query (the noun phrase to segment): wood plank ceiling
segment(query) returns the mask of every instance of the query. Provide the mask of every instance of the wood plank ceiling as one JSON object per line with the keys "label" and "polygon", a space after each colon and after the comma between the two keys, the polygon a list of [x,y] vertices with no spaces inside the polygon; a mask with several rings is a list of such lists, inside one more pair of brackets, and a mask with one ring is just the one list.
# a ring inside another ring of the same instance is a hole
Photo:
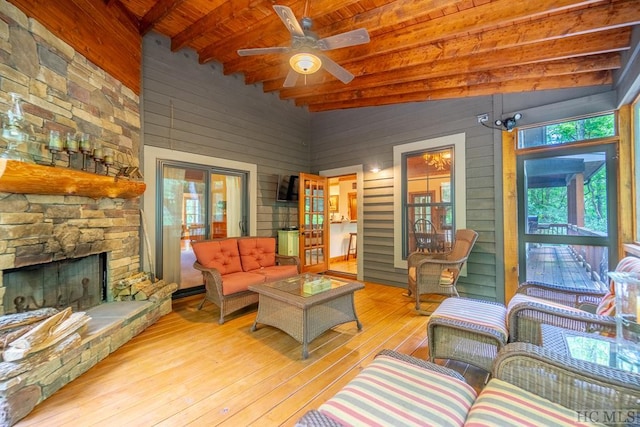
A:
{"label": "wood plank ceiling", "polygon": [[[294,99],[297,105],[308,106],[310,112],[421,101],[573,87],[611,84],[613,71],[621,66],[621,53],[630,48],[631,28],[640,23],[640,0],[634,0],[462,0],[277,0],[104,0],[107,7],[118,9],[133,20],[141,35],[153,30],[171,38],[171,49],[193,48],[202,64],[213,61],[223,64],[224,74],[243,73],[247,84],[262,83],[265,92],[278,91],[282,99]],[[287,5],[299,19],[308,15],[313,21],[313,30],[321,38],[359,28],[367,28],[371,41],[367,44],[329,51],[325,54],[355,75],[354,80],[345,85],[323,70],[299,80],[294,88],[282,88],[289,67],[287,54],[239,57],[237,49],[291,45],[290,34],[272,8],[273,4]]]}

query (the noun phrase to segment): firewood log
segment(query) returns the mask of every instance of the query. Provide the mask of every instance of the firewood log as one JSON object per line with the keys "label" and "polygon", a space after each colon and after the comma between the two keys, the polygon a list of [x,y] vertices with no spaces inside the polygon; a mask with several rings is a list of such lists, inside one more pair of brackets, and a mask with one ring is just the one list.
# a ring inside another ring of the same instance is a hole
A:
{"label": "firewood log", "polygon": [[58,310],[54,308],[44,308],[36,310],[19,313],[4,315],[0,317],[0,330],[11,329],[20,326],[35,323],[54,315],[58,313]]}
{"label": "firewood log", "polygon": [[70,335],[77,332],[87,324],[90,319],[84,312],[71,313],[71,309],[67,308],[59,313],[43,321],[36,327],[18,339],[10,343],[7,348],[3,351],[3,357],[5,361],[12,361],[19,360],[50,347],[65,339]]}
{"label": "firewood log", "polygon": [[153,294],[149,296],[149,300],[153,302],[156,302],[165,297],[172,294],[174,292],[178,289],[178,287],[177,283],[173,283],[166,285],[156,290]]}

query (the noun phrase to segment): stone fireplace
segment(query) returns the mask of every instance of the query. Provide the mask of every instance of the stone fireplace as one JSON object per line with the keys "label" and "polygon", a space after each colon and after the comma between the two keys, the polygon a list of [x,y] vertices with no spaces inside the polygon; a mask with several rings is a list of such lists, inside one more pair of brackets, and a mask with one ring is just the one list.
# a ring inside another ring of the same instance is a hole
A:
{"label": "stone fireplace", "polygon": [[[13,194],[0,192],[0,294],[4,302],[2,309],[5,318],[17,315],[16,300],[24,310],[47,306],[61,310],[70,306],[74,312],[85,312],[89,319],[85,327],[57,344],[27,355],[21,361],[7,357],[7,342],[1,342],[4,361],[0,361],[0,425],[12,425],[25,416],[40,402],[99,362],[171,310],[171,295],[178,287],[158,280],[145,295],[144,300],[115,300],[112,290],[140,274],[140,224],[139,197],[121,198],[102,197],[97,199],[78,195]],[[7,337],[6,332],[0,324],[0,337]],[[0,184],[7,177],[0,172]]]}
{"label": "stone fireplace", "polygon": [[[18,94],[23,101],[25,141],[26,149],[39,164],[33,165],[0,158],[0,299],[0,316],[11,318],[19,307],[31,309],[42,305],[58,307],[69,306],[79,314],[85,311],[89,321],[51,346],[39,346],[22,358],[5,358],[0,361],[0,425],[12,425],[25,416],[40,402],[96,364],[171,310],[171,294],[178,285],[163,285],[160,291],[145,290],[146,300],[114,301],[109,290],[140,271],[141,195],[145,185],[114,176],[116,167],[124,165],[136,170],[139,165],[140,139],[140,100],[138,95],[7,1],[0,0],[0,65],[3,69],[0,91],[0,113],[9,109],[9,92]],[[52,130],[62,135],[87,135],[95,148],[110,149],[116,162],[110,172],[96,166],[94,175],[83,171],[85,157],[61,152],[54,156],[46,148]],[[101,267],[97,273],[80,271],[76,277],[69,277],[79,262],[97,259]],[[16,332],[0,329],[4,355],[11,342],[7,337]],[[33,284],[29,275],[39,276],[53,291]],[[57,330],[43,328],[44,341],[48,342],[47,331],[54,334]],[[6,147],[6,141],[0,141],[0,151]],[[71,288],[60,282],[65,282],[75,282]],[[44,161],[56,166],[42,166]]]}
{"label": "stone fireplace", "polygon": [[51,307],[61,310],[71,306],[73,311],[84,311],[100,304],[106,300],[107,290],[105,268],[107,253],[101,253],[84,257],[7,270],[3,271],[3,280],[5,291],[3,306],[3,314],[21,313],[45,307]]}
{"label": "stone fireplace", "polygon": [[[7,299],[12,300],[4,281],[4,271],[14,272],[16,269],[65,260],[76,260],[93,255],[104,254],[105,274],[107,288],[117,281],[140,271],[139,243],[140,216],[138,199],[115,199],[103,198],[98,200],[77,196],[55,196],[0,193],[0,235],[6,236],[0,243],[0,295],[5,303]],[[35,297],[37,305],[41,303],[42,297]]]}

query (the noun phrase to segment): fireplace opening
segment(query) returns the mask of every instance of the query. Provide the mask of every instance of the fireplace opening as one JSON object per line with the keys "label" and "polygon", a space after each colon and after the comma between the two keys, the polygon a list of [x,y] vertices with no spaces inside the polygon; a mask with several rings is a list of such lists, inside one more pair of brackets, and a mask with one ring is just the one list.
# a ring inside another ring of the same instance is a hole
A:
{"label": "fireplace opening", "polygon": [[82,311],[100,304],[106,300],[106,253],[101,253],[80,258],[60,260],[49,263],[11,269],[3,271],[3,283],[5,290],[3,301],[4,314],[9,314],[29,311],[45,307],[53,307],[59,309],[71,307],[73,311]]}

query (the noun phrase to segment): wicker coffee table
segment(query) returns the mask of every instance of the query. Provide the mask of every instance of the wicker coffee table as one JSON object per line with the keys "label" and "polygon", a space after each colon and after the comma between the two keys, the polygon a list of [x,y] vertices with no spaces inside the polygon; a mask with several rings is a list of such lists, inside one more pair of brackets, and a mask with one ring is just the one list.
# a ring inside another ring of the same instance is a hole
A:
{"label": "wicker coffee table", "polygon": [[312,295],[303,293],[303,286],[305,282],[319,280],[322,276],[303,274],[288,279],[257,285],[248,286],[250,290],[259,294],[258,312],[251,331],[256,331],[258,322],[281,330],[291,336],[303,345],[302,350],[303,359],[308,358],[308,344],[324,332],[340,324],[355,321],[359,331],[363,328],[356,314],[354,303],[354,291],[365,288],[361,282],[351,282],[330,278],[331,284],[329,289]]}

